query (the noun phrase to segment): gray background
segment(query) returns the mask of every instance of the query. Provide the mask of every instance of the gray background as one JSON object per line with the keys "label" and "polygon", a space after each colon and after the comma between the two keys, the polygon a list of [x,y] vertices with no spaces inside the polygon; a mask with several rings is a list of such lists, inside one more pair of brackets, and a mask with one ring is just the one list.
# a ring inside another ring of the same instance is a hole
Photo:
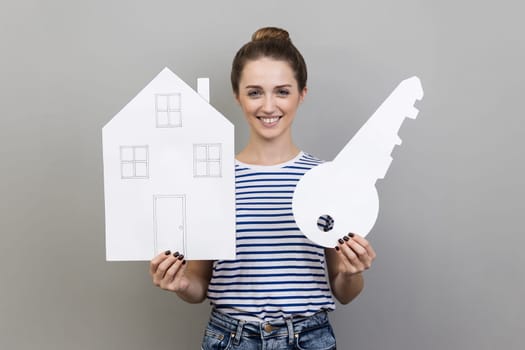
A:
{"label": "gray background", "polygon": [[259,26],[274,25],[286,27],[310,66],[309,93],[295,123],[295,138],[301,149],[331,160],[402,78],[419,75],[426,93],[418,120],[407,120],[399,133],[405,143],[393,152],[395,158],[385,180],[378,182],[382,212],[370,237],[379,255],[373,267],[367,272],[365,292],[350,305],[338,307],[332,318],[341,349],[522,349],[525,343],[525,296],[523,208],[524,149],[523,86],[525,82],[524,7],[519,1],[266,1],[262,2],[220,1],[2,1],[0,8],[1,189],[0,204],[0,349],[198,349],[210,305],[189,305],[151,285],[146,262],[105,263],[101,128],[166,65],[194,87],[197,76],[210,76],[212,104],[236,125],[237,151],[247,141],[247,128],[229,87],[229,69],[234,53]]}

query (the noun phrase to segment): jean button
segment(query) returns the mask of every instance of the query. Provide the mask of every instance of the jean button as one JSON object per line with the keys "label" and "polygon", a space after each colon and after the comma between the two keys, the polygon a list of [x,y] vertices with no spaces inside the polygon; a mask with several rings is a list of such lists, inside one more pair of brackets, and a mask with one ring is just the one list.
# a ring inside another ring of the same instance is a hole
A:
{"label": "jean button", "polygon": [[270,324],[266,324],[264,327],[264,331],[269,333],[272,332],[273,328]]}

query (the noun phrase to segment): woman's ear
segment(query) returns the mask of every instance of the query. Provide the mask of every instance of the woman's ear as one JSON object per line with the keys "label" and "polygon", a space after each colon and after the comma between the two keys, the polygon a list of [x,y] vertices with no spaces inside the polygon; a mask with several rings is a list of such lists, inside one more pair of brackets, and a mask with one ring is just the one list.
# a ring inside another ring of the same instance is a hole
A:
{"label": "woman's ear", "polygon": [[306,86],[305,86],[301,92],[300,93],[300,102],[303,102],[308,90]]}

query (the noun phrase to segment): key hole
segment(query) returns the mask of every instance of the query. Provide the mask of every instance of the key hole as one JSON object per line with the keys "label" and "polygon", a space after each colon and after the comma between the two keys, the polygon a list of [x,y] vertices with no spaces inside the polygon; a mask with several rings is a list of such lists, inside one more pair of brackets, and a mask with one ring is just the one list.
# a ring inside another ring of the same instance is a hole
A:
{"label": "key hole", "polygon": [[328,232],[332,230],[334,226],[334,220],[330,215],[326,214],[320,216],[317,221],[317,225],[319,229],[320,230],[324,232]]}

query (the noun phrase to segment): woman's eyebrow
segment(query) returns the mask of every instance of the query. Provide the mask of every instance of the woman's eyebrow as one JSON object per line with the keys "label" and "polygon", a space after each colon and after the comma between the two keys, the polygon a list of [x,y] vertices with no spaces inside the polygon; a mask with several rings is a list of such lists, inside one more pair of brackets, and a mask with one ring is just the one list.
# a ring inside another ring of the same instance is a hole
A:
{"label": "woman's eyebrow", "polygon": [[246,88],[244,89],[257,88],[261,88],[261,86],[257,85],[248,85],[244,87]]}

